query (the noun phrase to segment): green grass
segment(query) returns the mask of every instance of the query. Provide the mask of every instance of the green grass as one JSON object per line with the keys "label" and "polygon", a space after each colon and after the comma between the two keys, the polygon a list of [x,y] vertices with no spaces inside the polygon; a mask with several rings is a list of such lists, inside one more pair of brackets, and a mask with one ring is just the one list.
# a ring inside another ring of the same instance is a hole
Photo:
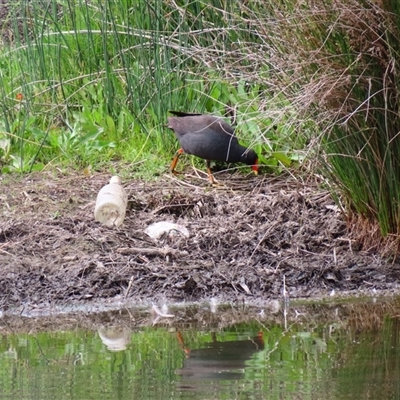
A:
{"label": "green grass", "polygon": [[270,86],[278,86],[299,115],[312,122],[316,130],[310,142],[315,144],[312,153],[320,162],[320,169],[333,193],[345,210],[355,233],[359,235],[369,249],[389,245],[389,252],[398,252],[398,244],[393,246],[393,240],[398,242],[400,231],[400,116],[400,82],[399,78],[400,44],[400,3],[394,1],[376,2],[365,0],[338,1],[324,0],[299,5],[296,1],[277,2],[272,0],[263,2],[265,19],[254,19],[254,28],[263,37],[269,37],[266,47],[270,56],[271,74]]}
{"label": "green grass", "polygon": [[14,32],[12,41],[4,45],[0,52],[0,168],[2,172],[27,172],[56,166],[100,170],[117,168],[119,164],[136,176],[148,178],[165,173],[178,144],[172,131],[166,129],[168,110],[206,112],[222,115],[234,108],[237,119],[239,139],[245,144],[255,148],[264,164],[277,172],[302,158],[302,153],[295,150],[304,148],[305,137],[297,135],[298,124],[291,121],[295,111],[280,92],[271,96],[268,85],[269,67],[254,51],[253,46],[260,46],[263,41],[249,27],[240,2],[202,1],[169,3],[158,0],[153,2],[118,0],[113,1],[53,0],[47,2],[21,0],[22,7],[9,10],[8,23],[2,27]]}

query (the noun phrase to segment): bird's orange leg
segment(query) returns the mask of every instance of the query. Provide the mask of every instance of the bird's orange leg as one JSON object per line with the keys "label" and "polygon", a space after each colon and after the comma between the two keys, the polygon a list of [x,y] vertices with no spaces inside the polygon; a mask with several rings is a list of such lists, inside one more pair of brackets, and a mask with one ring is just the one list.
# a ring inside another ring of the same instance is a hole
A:
{"label": "bird's orange leg", "polygon": [[211,164],[210,160],[206,160],[207,171],[209,178],[210,181],[212,185],[218,185],[218,184],[215,180],[211,171]]}
{"label": "bird's orange leg", "polygon": [[180,155],[184,153],[184,151],[181,147],[176,153],[173,159],[170,167],[171,173],[176,174],[177,174],[177,171],[176,173],[175,168],[179,159]]}

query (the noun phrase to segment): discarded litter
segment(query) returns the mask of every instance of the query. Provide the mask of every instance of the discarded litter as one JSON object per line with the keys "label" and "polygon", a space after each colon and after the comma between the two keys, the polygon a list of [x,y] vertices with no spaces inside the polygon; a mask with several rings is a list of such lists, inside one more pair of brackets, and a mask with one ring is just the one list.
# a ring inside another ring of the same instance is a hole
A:
{"label": "discarded litter", "polygon": [[127,204],[127,195],[121,184],[121,179],[117,176],[113,176],[111,179],[109,184],[104,186],[98,193],[94,214],[96,220],[109,227],[118,227],[123,223],[125,216]]}
{"label": "discarded litter", "polygon": [[189,232],[186,227],[172,222],[164,221],[160,221],[162,222],[157,222],[150,225],[145,229],[145,233],[149,236],[154,239],[160,239],[163,235],[167,235],[171,237],[175,236],[179,236],[189,237]]}

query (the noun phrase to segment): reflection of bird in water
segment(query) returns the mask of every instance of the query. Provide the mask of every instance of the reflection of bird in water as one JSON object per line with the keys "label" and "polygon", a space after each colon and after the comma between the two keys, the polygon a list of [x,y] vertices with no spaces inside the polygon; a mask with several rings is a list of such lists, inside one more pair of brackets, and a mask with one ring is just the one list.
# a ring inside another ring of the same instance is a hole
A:
{"label": "reflection of bird in water", "polygon": [[264,349],[264,342],[261,330],[256,336],[245,340],[239,340],[223,342],[217,341],[215,333],[212,333],[212,342],[208,343],[207,347],[199,349],[186,349],[182,336],[179,331],[177,337],[186,355],[183,367],[175,372],[184,379],[193,381],[210,380],[241,379],[243,376],[243,371],[247,362],[255,353]]}

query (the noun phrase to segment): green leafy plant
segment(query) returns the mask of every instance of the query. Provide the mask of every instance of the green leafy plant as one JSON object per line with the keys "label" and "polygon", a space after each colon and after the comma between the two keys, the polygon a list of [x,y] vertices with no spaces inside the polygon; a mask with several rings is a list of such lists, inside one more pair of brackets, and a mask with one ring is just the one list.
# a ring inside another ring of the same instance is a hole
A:
{"label": "green leafy plant", "polygon": [[[0,91],[3,100],[0,104],[1,117],[6,125],[12,126],[15,120],[23,121],[32,119],[40,135],[22,127],[15,135],[21,134],[22,141],[12,139],[10,153],[42,165],[51,162],[80,166],[86,163],[103,166],[112,160],[123,160],[136,165],[144,160],[152,160],[146,172],[159,174],[166,169],[166,163],[176,146],[176,138],[165,127],[169,110],[207,112],[226,116],[230,109],[236,109],[238,135],[243,143],[257,149],[263,163],[277,171],[296,162],[301,158],[296,148],[302,145],[297,139],[291,119],[296,113],[283,94],[270,92],[271,69],[263,52],[266,38],[256,34],[250,24],[262,23],[265,9],[255,2],[250,10],[239,2],[214,1],[174,2],[121,1],[91,2],[76,0],[37,2],[22,0],[21,7],[10,8],[12,38],[0,53]],[[18,93],[23,94],[23,100],[15,101]],[[36,148],[31,144],[26,139],[36,143]]]}

